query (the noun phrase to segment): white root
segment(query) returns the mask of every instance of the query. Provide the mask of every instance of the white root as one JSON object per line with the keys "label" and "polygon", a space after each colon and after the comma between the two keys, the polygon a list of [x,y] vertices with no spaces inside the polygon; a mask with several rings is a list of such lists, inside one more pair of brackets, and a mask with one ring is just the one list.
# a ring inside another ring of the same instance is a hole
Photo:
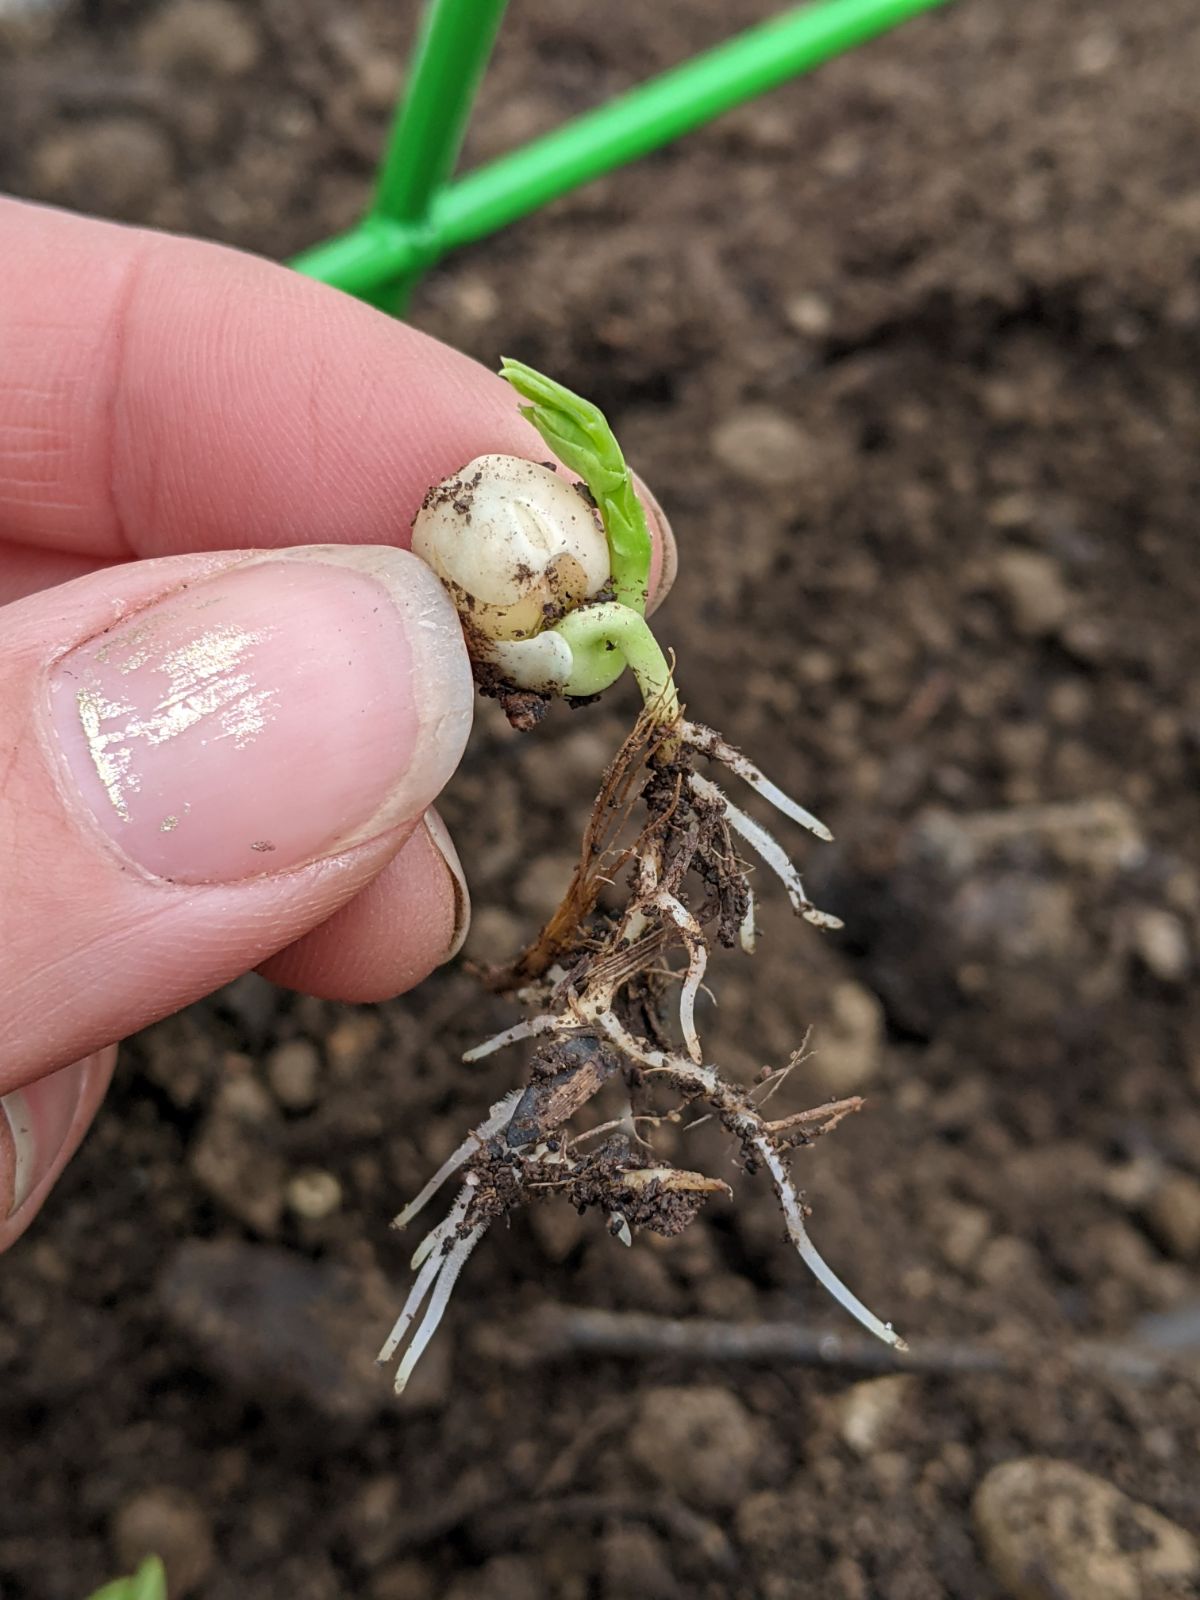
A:
{"label": "white root", "polygon": [[438,1247],[448,1242],[464,1219],[470,1202],[471,1192],[465,1189],[459,1196],[444,1220],[427,1235],[413,1260],[414,1270],[420,1264],[420,1270],[402,1310],[376,1360],[382,1364],[387,1362],[401,1343],[442,1265],[443,1258],[435,1253]]}
{"label": "white root", "polygon": [[770,1172],[786,1220],[789,1236],[805,1264],[833,1299],[867,1330],[891,1347],[904,1352],[908,1347],[890,1324],[881,1321],[841,1281],[816,1250],[805,1226],[802,1208],[783,1159],[764,1134],[754,1134],[749,1141]]}
{"label": "white root", "polygon": [[410,1260],[410,1267],[414,1272],[421,1268],[436,1246],[442,1244],[452,1236],[455,1228],[463,1221],[470,1204],[472,1190],[478,1186],[473,1174],[468,1174],[463,1187],[456,1199],[451,1211],[439,1226],[431,1230],[417,1247]]}
{"label": "white root", "polygon": [[672,920],[682,936],[688,952],[688,967],[680,992],[679,1012],[681,1028],[689,1056],[696,1065],[702,1064],[703,1056],[694,1018],[696,998],[707,968],[707,950],[699,923],[687,908],[674,896],[661,889],[654,897],[654,904]]}
{"label": "white root", "polygon": [[825,824],[793,800],[740,752],[713,730],[686,720],[680,724],[680,732],[684,743],[704,755],[726,766],[779,811],[826,842],[833,842],[833,835]]}
{"label": "white root", "polygon": [[440,1271],[442,1263],[441,1258],[434,1256],[428,1260],[414,1282],[402,1311],[376,1359],[382,1365],[389,1362],[405,1336],[412,1321],[424,1300],[433,1281]]}
{"label": "white root", "polygon": [[[739,1118],[738,1130],[769,1171],[785,1217],[788,1233],[802,1260],[825,1289],[861,1325],[885,1343],[901,1351],[908,1348],[890,1325],[882,1322],[844,1285],[816,1250],[805,1225],[802,1207],[783,1159],[772,1145],[768,1136],[754,1119]],[[627,1031],[611,1011],[597,1015],[596,1022],[620,1050],[650,1070],[671,1072],[681,1080],[715,1092],[718,1087],[718,1078],[712,1068],[699,1067],[676,1056],[643,1043]]]}
{"label": "white root", "polygon": [[619,1050],[651,1072],[664,1072],[676,1075],[683,1081],[696,1086],[704,1093],[718,1093],[720,1086],[719,1074],[713,1068],[697,1064],[678,1055],[665,1052],[642,1042],[629,1032],[612,1010],[597,1013],[594,1023]]}
{"label": "white root", "polygon": [[840,919],[815,907],[806,895],[801,878],[783,849],[765,829],[731,802],[714,783],[694,773],[689,781],[694,793],[707,802],[723,808],[728,825],[753,848],[764,862],[781,879],[794,910],[815,926],[833,929],[843,926]]}
{"label": "white root", "polygon": [[502,1031],[464,1053],[461,1059],[465,1063],[475,1063],[512,1044],[553,1030],[560,1025],[560,1019],[549,1013],[541,1013],[530,1018],[525,1019]]}
{"label": "white root", "polygon": [[456,1282],[469,1256],[486,1231],[486,1223],[477,1226],[453,1244],[440,1262],[440,1268],[427,1310],[397,1371],[394,1386],[396,1394],[401,1394],[426,1347],[436,1331],[443,1317]]}
{"label": "white root", "polygon": [[[711,1100],[726,1125],[769,1173],[785,1217],[788,1235],[802,1260],[831,1297],[866,1329],[892,1348],[907,1348],[890,1324],[882,1322],[845,1286],[820,1255],[808,1235],[802,1206],[784,1157],[755,1111],[742,1108],[714,1067],[704,1065],[694,1011],[709,959],[704,932],[694,913],[661,882],[662,856],[648,851],[637,858],[634,907],[627,911],[615,939],[578,991],[566,989],[562,968],[554,969],[521,993],[526,1004],[547,1006],[465,1053],[463,1061],[476,1062],[518,1041],[586,1029],[603,1034],[624,1057]],[[443,1318],[457,1280],[489,1223],[467,1223],[479,1179],[470,1171],[446,1218],[426,1235],[411,1259],[416,1276],[402,1311],[378,1357],[385,1363],[409,1340],[395,1378],[396,1393],[401,1393]],[[680,988],[679,1021],[686,1054],[657,1047],[631,1033],[613,1010],[615,995],[630,975],[629,951],[654,928],[653,938],[662,943],[667,923],[673,927],[689,957]],[[808,898],[798,871],[772,835],[707,779],[693,773],[686,779],[697,801],[718,811],[729,829],[750,847],[783,884],[794,911],[818,927],[840,928],[841,920],[816,908]],[[832,838],[829,829],[770,782],[761,771],[711,729],[685,721],[679,726],[685,745],[726,766],[780,812],[826,841]],[[404,1228],[454,1174],[459,1172],[508,1124],[524,1092],[518,1088],[499,1100],[393,1223]],[[651,1168],[634,1170],[627,1178],[632,1188],[656,1182],[682,1189],[706,1190],[722,1186],[693,1174]],[[743,950],[753,954],[756,936],[755,898],[747,883],[747,904],[738,931]],[[633,1243],[629,1218],[615,1210],[608,1218],[611,1231],[625,1245]],[[566,1160],[541,1146],[536,1154],[547,1163]]]}
{"label": "white root", "polygon": [[507,1125],[524,1091],[519,1088],[512,1091],[491,1107],[488,1117],[471,1132],[463,1142],[442,1165],[415,1198],[393,1219],[392,1228],[403,1229],[417,1215],[450,1177],[470,1160],[482,1145]]}

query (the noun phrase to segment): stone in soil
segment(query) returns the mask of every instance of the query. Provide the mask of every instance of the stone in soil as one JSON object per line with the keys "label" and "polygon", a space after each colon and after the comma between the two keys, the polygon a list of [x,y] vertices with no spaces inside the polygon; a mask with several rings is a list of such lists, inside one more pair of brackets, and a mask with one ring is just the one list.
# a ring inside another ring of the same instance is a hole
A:
{"label": "stone in soil", "polygon": [[170,141],[156,124],[136,115],[116,115],[91,118],[61,126],[48,133],[33,154],[33,167],[39,190],[48,198],[122,220],[139,220],[174,179],[175,158]]}
{"label": "stone in soil", "polygon": [[1026,637],[1035,637],[1052,634],[1064,621],[1071,609],[1071,596],[1064,582],[1059,564],[1047,555],[1027,549],[1011,549],[1002,553],[996,561],[996,581],[1007,606],[1017,633]]}
{"label": "stone in soil", "polygon": [[396,1291],[378,1274],[315,1262],[289,1251],[232,1239],[214,1242],[188,1241],[179,1246],[160,1278],[159,1295],[165,1316],[197,1351],[199,1361],[229,1388],[268,1410],[292,1410],[297,1403],[333,1423],[359,1424],[398,1405],[407,1411],[441,1407],[448,1395],[452,1342],[449,1329],[443,1327],[421,1362],[402,1400],[395,1400],[388,1375],[375,1363],[374,1356],[397,1312]]}
{"label": "stone in soil", "polygon": [[1147,1226],[1164,1249],[1177,1260],[1190,1261],[1200,1258],[1200,1182],[1190,1174],[1179,1172],[1170,1175],[1152,1192],[1144,1204],[1143,1215]]}
{"label": "stone in soil", "polygon": [[877,997],[863,985],[852,980],[845,980],[835,984],[828,994],[828,1016],[814,1030],[811,1056],[805,1065],[806,1072],[818,1089],[833,1099],[857,1093],[877,1077],[883,1063],[884,1011]]}
{"label": "stone in soil", "polygon": [[675,1600],[680,1592],[661,1539],[649,1528],[635,1525],[618,1525],[607,1532],[601,1544],[602,1593],[605,1600],[628,1600],[633,1595],[639,1600]]}
{"label": "stone in soil", "polygon": [[266,1063],[267,1077],[275,1097],[285,1110],[299,1112],[309,1110],[316,1103],[321,1067],[319,1052],[310,1040],[301,1038],[287,1041],[271,1052]]}
{"label": "stone in soil", "polygon": [[175,0],[151,13],[139,31],[137,45],[142,62],[149,70],[178,78],[233,78],[245,75],[255,67],[261,54],[261,39],[246,8],[225,0]]}
{"label": "stone in soil", "polygon": [[139,1491],[119,1506],[113,1519],[111,1534],[115,1563],[123,1571],[133,1571],[147,1555],[159,1555],[166,1570],[168,1591],[173,1600],[183,1600],[201,1588],[213,1568],[215,1556],[211,1525],[203,1506],[184,1489],[162,1486]]}
{"label": "stone in soil", "polygon": [[1010,1600],[1182,1600],[1196,1595],[1200,1568],[1200,1548],[1190,1534],[1158,1513],[1125,1495],[1110,1483],[1064,1461],[1029,1456],[994,1467],[980,1485],[974,1500],[975,1525],[990,1569]]}
{"label": "stone in soil", "polygon": [[711,442],[713,451],[718,460],[737,476],[749,482],[781,487],[801,483],[821,470],[817,453],[805,431],[786,414],[766,406],[748,405],[733,412],[714,429]]}
{"label": "stone in soil", "polygon": [[446,1596],[446,1600],[543,1600],[544,1590],[541,1585],[538,1570],[530,1559],[523,1556],[505,1554],[494,1557],[476,1572],[462,1575],[452,1586]]}
{"label": "stone in soil", "polygon": [[728,1390],[712,1386],[654,1388],[638,1397],[637,1416],[628,1439],[628,1453],[654,1480],[692,1503],[714,1511],[734,1507],[748,1489],[754,1465],[765,1449],[764,1425]]}
{"label": "stone in soil", "polygon": [[279,1114],[267,1091],[249,1074],[224,1081],[188,1155],[188,1167],[199,1185],[230,1215],[259,1234],[271,1236],[278,1228],[285,1200],[285,1168],[282,1160],[269,1146]]}
{"label": "stone in soil", "polygon": [[871,1456],[885,1444],[895,1431],[914,1392],[916,1381],[910,1374],[895,1374],[852,1384],[837,1404],[838,1427],[841,1438],[858,1456]]}
{"label": "stone in soil", "polygon": [[1131,932],[1132,949],[1143,966],[1153,977],[1166,984],[1180,984],[1187,976],[1192,963],[1187,930],[1181,918],[1162,908],[1144,906],[1134,914]]}

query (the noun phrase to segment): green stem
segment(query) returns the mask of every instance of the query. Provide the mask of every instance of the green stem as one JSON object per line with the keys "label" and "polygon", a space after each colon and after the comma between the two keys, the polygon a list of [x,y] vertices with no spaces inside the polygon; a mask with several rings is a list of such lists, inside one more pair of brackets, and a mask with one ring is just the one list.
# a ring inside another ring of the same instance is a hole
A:
{"label": "green stem", "polygon": [[573,654],[572,676],[562,691],[566,696],[584,698],[597,694],[613,684],[627,665],[636,677],[648,713],[658,722],[669,726],[679,719],[681,710],[669,665],[645,618],[631,607],[615,602],[605,602],[572,611],[553,630],[566,639]]}

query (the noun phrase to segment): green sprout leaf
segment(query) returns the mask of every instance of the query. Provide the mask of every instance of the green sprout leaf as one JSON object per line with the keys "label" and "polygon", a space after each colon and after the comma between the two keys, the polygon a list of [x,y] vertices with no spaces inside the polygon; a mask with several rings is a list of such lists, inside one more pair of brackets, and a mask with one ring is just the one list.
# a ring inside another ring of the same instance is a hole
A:
{"label": "green sprout leaf", "polygon": [[143,1561],[135,1575],[108,1583],[91,1596],[89,1600],[167,1600],[166,1576],[161,1560],[155,1556],[150,1556]]}
{"label": "green sprout leaf", "polygon": [[519,408],[560,461],[583,480],[597,504],[608,541],[616,601],[643,615],[648,601],[651,546],[644,510],[633,486],[632,477],[619,446],[602,412],[593,404],[522,362],[505,358],[499,372],[529,404]]}

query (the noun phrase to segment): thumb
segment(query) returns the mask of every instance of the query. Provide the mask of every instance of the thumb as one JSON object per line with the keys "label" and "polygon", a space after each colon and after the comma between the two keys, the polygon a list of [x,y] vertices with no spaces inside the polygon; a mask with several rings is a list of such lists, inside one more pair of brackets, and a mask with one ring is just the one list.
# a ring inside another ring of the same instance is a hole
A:
{"label": "thumb", "polygon": [[[0,1096],[15,1092],[28,1122],[35,1084],[260,963],[327,919],[376,876],[405,843],[461,757],[471,719],[472,684],[458,618],[436,577],[412,554],[385,547],[338,546],[164,559],[107,569],[0,609],[0,973]],[[0,1117],[0,1219],[8,1208],[14,1158]],[[71,1109],[55,1100],[49,1123],[66,1135]],[[112,1064],[107,1055],[89,1068],[93,1078]]]}

